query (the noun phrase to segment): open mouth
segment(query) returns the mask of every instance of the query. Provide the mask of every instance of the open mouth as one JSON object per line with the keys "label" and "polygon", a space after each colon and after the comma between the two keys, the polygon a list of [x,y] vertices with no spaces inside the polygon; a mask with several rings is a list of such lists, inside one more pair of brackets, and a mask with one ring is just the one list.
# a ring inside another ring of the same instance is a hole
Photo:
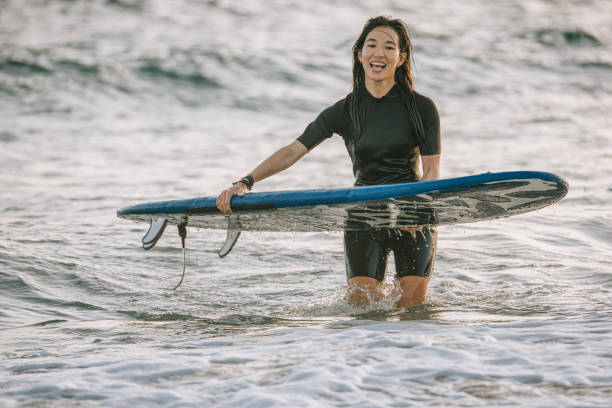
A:
{"label": "open mouth", "polygon": [[370,65],[372,71],[377,72],[381,72],[386,66],[386,64],[382,62],[371,62]]}

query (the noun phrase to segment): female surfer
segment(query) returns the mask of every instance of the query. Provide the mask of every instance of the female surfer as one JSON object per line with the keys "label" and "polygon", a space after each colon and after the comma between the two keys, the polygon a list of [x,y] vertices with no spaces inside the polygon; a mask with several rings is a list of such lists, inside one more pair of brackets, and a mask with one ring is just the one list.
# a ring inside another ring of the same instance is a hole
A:
{"label": "female surfer", "polygon": [[[260,164],[250,173],[217,196],[217,206],[223,213],[231,213],[230,200],[235,195],[244,195],[255,183],[288,168],[321,142],[335,133],[342,137],[352,162],[356,185],[369,185],[411,182],[437,179],[439,175],[440,152],[439,115],[432,100],[414,91],[411,70],[411,44],[405,24],[401,20],[380,16],[368,20],[353,47],[353,84],[351,93],[323,111],[319,115],[294,142],[278,150]],[[364,305],[381,298],[381,287],[386,271],[389,252],[394,251],[397,278],[401,288],[401,296],[395,305],[399,308],[423,303],[434,262],[437,234],[435,227],[386,230],[344,230],[344,241],[346,272],[349,288],[349,301],[353,304]]]}

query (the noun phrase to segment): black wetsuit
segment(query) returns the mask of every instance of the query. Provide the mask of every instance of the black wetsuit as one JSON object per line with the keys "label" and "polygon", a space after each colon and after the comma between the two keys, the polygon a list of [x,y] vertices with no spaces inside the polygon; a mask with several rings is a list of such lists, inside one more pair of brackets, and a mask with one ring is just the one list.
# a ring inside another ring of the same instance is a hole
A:
{"label": "black wetsuit", "polygon": [[[384,97],[376,98],[366,91],[364,100],[365,118],[361,134],[356,141],[353,124],[350,117],[350,95],[324,110],[305,130],[298,140],[309,150],[336,133],[342,137],[353,164],[353,172],[356,178],[355,185],[387,184],[419,181],[419,155],[431,155],[440,154],[439,116],[435,104],[425,96],[415,93],[416,104],[422,120],[425,136],[423,141],[417,135],[398,88],[394,86]],[[394,251],[397,277],[410,276],[429,276],[433,267],[437,234],[435,228],[424,227],[422,232],[412,233],[400,230],[345,231],[344,237],[347,277],[368,276],[383,281],[385,274],[389,251]]]}

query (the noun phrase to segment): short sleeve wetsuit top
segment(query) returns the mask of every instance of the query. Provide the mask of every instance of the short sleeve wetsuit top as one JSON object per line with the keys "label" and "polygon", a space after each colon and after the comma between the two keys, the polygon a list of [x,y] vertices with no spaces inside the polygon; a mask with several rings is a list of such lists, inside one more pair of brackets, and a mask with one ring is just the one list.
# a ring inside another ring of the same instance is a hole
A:
{"label": "short sleeve wetsuit top", "polygon": [[366,91],[364,99],[365,111],[365,120],[361,134],[357,141],[350,114],[350,95],[321,112],[314,122],[309,124],[298,140],[309,150],[336,133],[342,137],[353,164],[353,171],[355,178],[355,185],[363,185],[386,184],[419,181],[418,156],[440,154],[440,124],[438,112],[434,103],[428,98],[415,92],[416,105],[422,120],[424,131],[424,140],[418,137],[398,88],[394,86],[383,98],[376,98]]}
{"label": "short sleeve wetsuit top", "polygon": [[[440,155],[440,124],[438,112],[432,100],[418,93],[414,93],[417,108],[422,120],[425,138],[418,137],[397,85],[381,98],[376,98],[366,91],[364,96],[365,118],[361,134],[356,140],[354,127],[350,115],[350,95],[321,112],[297,140],[310,150],[335,133],[342,137],[352,162],[356,185],[388,184],[419,181],[419,155]],[[374,231],[345,231],[344,242],[347,279],[362,276],[370,277],[382,282],[385,275],[389,251],[394,251],[397,278],[408,276],[428,277],[433,269],[437,233],[435,228],[423,228],[421,233],[415,234],[398,230]]]}

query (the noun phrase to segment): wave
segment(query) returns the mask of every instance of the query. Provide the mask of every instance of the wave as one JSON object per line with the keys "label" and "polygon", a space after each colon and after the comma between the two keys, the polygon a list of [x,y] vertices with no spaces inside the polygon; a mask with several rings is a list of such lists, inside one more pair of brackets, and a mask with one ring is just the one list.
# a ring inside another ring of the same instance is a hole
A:
{"label": "wave", "polygon": [[0,131],[0,142],[12,142],[16,140],[17,140],[17,136],[13,133],[6,131]]}
{"label": "wave", "polygon": [[5,57],[4,59],[0,58],[0,73],[4,73],[10,76],[39,75],[44,75],[51,76],[59,73],[66,72],[71,74],[76,73],[91,75],[99,75],[102,69],[102,65],[95,63],[87,63],[73,59],[55,57],[50,50],[40,50],[30,49],[28,50],[20,50],[21,56],[11,55]]}
{"label": "wave", "polygon": [[589,32],[579,29],[568,31],[569,30],[551,29],[543,29],[535,32],[535,39],[541,44],[552,47],[565,45],[578,46],[594,46],[598,47],[603,45],[597,37]]}
{"label": "wave", "polygon": [[4,72],[10,74],[50,74],[52,71],[48,68],[42,65],[35,62],[25,61],[10,57],[0,62],[0,72]]}
{"label": "wave", "polygon": [[138,69],[139,72],[155,79],[165,79],[173,81],[185,82],[195,86],[205,87],[220,88],[221,86],[217,81],[204,75],[200,72],[181,72],[177,69],[165,67],[163,62],[158,59],[146,59]]}
{"label": "wave", "polygon": [[605,69],[612,70],[612,62],[596,61],[587,61],[579,64],[580,68],[588,68]]}
{"label": "wave", "polygon": [[143,11],[146,3],[148,3],[144,0],[106,0],[106,4],[111,6],[115,6],[121,8],[133,11]]}
{"label": "wave", "polygon": [[137,320],[156,322],[181,322],[192,321],[201,324],[219,326],[242,327],[264,326],[273,325],[281,323],[289,323],[290,321],[280,318],[262,315],[250,315],[232,314],[214,318],[207,318],[188,313],[175,312],[159,313],[129,310],[119,310],[117,313],[128,316]]}
{"label": "wave", "polygon": [[[145,91],[176,97],[180,103],[191,106],[202,101],[201,95],[190,98],[188,92],[192,91],[199,94],[202,89],[223,89],[222,81],[207,74],[207,64],[213,64],[212,71],[219,63],[214,56],[207,55],[199,50],[189,49],[168,57],[153,57],[143,54],[134,56],[120,55],[112,61],[75,53],[58,52],[51,49],[35,49],[28,48],[20,50],[0,50],[0,94],[8,95],[7,102],[12,99],[22,101],[14,105],[19,111],[29,114],[35,113],[70,114],[77,111],[81,112],[91,106],[90,93],[86,90],[95,90],[95,95],[102,100],[111,95],[119,93],[137,98]],[[15,136],[6,131],[0,134],[0,143],[15,141]]]}
{"label": "wave", "polygon": [[99,75],[101,71],[101,66],[98,64],[87,64],[82,62],[71,60],[59,60],[56,64],[57,68],[62,70],[71,71],[76,71],[79,73],[90,75]]}
{"label": "wave", "polygon": [[137,320],[158,322],[173,321],[182,321],[201,320],[201,318],[197,316],[189,314],[172,312],[168,313],[153,313],[140,311],[119,310],[117,313],[128,316]]}

